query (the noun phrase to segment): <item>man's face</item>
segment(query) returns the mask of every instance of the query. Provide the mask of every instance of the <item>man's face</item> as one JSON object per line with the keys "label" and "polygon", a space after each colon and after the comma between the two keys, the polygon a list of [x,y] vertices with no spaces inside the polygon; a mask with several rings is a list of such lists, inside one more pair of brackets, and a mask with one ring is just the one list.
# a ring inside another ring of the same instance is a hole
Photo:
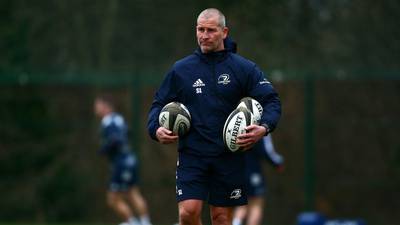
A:
{"label": "man's face", "polygon": [[196,32],[197,36],[197,40],[202,52],[205,53],[220,51],[224,49],[223,41],[226,37],[228,32],[228,28],[219,26],[218,21],[218,16],[208,18],[200,17],[197,22]]}
{"label": "man's face", "polygon": [[104,116],[106,110],[106,106],[104,102],[98,99],[96,99],[94,103],[94,111],[96,115],[96,116],[100,117],[100,118]]}

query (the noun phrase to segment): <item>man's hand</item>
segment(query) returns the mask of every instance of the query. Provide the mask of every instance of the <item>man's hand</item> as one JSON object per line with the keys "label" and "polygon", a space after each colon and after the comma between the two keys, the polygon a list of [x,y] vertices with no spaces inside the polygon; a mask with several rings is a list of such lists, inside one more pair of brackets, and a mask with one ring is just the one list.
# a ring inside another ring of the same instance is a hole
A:
{"label": "man's hand", "polygon": [[244,150],[248,150],[249,149],[267,133],[266,128],[263,126],[255,125],[251,125],[247,127],[246,126],[247,133],[242,134],[238,135],[238,138],[236,142],[239,146],[244,148]]}
{"label": "man's hand", "polygon": [[163,127],[159,127],[156,132],[156,136],[160,143],[164,144],[168,144],[173,143],[177,141],[179,137],[177,135],[173,135],[172,131],[169,130]]}

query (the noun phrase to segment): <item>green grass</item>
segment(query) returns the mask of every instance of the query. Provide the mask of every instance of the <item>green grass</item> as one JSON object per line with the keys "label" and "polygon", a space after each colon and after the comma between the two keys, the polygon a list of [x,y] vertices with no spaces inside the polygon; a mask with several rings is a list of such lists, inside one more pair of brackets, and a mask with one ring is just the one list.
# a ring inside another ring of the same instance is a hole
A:
{"label": "green grass", "polygon": [[23,223],[0,223],[0,225],[116,225],[118,224],[108,223],[81,223],[83,222],[75,223],[34,223],[36,222],[30,223],[27,222]]}

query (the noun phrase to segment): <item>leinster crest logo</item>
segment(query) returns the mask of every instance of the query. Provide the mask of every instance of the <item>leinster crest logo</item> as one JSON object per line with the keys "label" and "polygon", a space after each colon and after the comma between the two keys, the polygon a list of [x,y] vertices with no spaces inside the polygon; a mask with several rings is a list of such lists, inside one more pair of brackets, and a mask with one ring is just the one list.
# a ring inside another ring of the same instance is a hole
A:
{"label": "leinster crest logo", "polygon": [[242,196],[241,193],[242,195],[242,190],[240,189],[234,189],[231,194],[230,197],[230,199],[238,199]]}
{"label": "leinster crest logo", "polygon": [[221,74],[218,78],[218,82],[216,83],[226,85],[230,83],[230,79],[229,74]]}

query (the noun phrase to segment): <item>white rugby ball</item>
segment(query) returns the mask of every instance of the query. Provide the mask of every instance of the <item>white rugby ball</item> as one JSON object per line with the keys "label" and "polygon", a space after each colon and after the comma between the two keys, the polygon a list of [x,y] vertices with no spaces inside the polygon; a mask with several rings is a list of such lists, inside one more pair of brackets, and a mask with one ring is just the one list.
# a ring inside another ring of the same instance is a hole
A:
{"label": "white rugby ball", "polygon": [[262,105],[256,100],[250,97],[246,97],[241,99],[238,105],[238,107],[244,107],[248,109],[254,116],[258,124],[261,119],[263,111],[263,109]]}
{"label": "white rugby ball", "polygon": [[238,135],[248,132],[244,129],[248,126],[255,123],[254,117],[253,115],[247,108],[243,107],[238,107],[229,115],[225,123],[223,130],[223,140],[225,145],[230,151],[234,152],[240,150],[242,150],[236,143]]}
{"label": "white rugby ball", "polygon": [[171,131],[176,135],[181,136],[179,137],[183,136],[189,131],[191,122],[191,116],[189,111],[186,106],[181,103],[177,102],[171,102],[164,106],[161,111],[159,115],[159,125],[166,128]]}

